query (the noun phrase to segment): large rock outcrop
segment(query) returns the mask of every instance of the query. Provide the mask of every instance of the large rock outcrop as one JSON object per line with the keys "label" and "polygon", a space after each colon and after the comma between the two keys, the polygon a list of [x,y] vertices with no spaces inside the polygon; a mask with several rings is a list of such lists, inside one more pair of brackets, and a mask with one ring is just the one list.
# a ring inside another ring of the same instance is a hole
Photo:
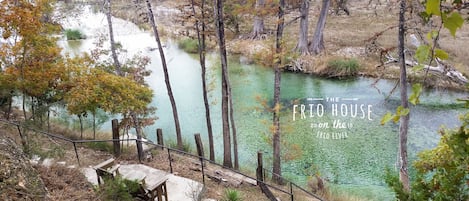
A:
{"label": "large rock outcrop", "polygon": [[47,192],[38,172],[32,166],[28,159],[20,147],[12,140],[8,138],[0,138],[0,200],[46,200]]}

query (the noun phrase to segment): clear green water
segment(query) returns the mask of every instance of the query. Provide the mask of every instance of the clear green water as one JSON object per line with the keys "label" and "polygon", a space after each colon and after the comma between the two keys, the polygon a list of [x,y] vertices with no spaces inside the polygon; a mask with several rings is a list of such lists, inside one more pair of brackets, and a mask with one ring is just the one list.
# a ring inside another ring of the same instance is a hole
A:
{"label": "clear green water", "polygon": [[[396,160],[398,125],[390,123],[384,126],[379,125],[380,118],[388,111],[394,110],[399,103],[398,90],[388,98],[386,98],[394,85],[394,81],[381,80],[373,87],[374,79],[360,78],[349,80],[327,80],[304,74],[284,73],[282,77],[281,101],[283,106],[281,119],[283,147],[282,152],[286,155],[282,167],[284,176],[305,186],[308,176],[317,172],[328,181],[336,192],[344,192],[373,200],[392,200],[392,194],[385,186],[382,177],[386,167],[393,167]],[[238,134],[240,162],[243,168],[254,171],[257,151],[263,151],[266,158],[264,164],[270,164],[272,151],[269,140],[272,115],[261,104],[262,99],[270,104],[273,96],[273,71],[269,68],[252,65],[241,65],[235,61],[230,61],[229,65]],[[184,53],[169,42],[165,49],[173,91],[176,100],[184,138],[193,144],[193,134],[200,132],[206,146],[208,145],[201,85],[200,67],[196,56]],[[417,152],[435,146],[439,138],[437,131],[441,125],[451,128],[459,124],[458,115],[467,111],[456,106],[456,98],[464,96],[464,94],[448,91],[429,90],[423,94],[421,104],[411,108],[411,119],[408,144],[410,156],[413,161]],[[154,72],[147,80],[154,93],[153,105],[158,108],[156,114],[159,118],[153,126],[145,128],[145,133],[149,139],[155,139],[156,128],[162,128],[166,139],[175,138],[173,118],[157,51],[151,52],[145,49],[156,46],[150,34],[139,31],[136,26],[124,21],[114,20],[115,33],[124,33],[115,37],[128,51],[129,55],[136,53],[151,56],[152,62],[149,68]],[[221,160],[222,148],[220,101],[220,72],[215,58],[211,58],[209,67],[212,80],[210,96],[212,121],[216,146],[217,160]],[[106,27],[104,15],[87,12],[71,21],[71,25],[63,27],[76,28],[73,23],[83,21],[75,26],[90,26],[82,28],[89,39],[73,47],[65,42],[61,43],[66,50],[74,54],[92,49],[98,28]],[[313,118],[309,117],[309,104],[322,105],[325,111],[320,118],[316,112]],[[347,114],[343,118],[338,108],[337,115],[333,115],[332,110],[334,103],[340,108],[341,104],[348,104]],[[318,136],[317,132],[347,134],[347,139],[332,139],[332,136]],[[333,121],[345,122],[345,128],[333,128]],[[301,104],[305,104],[306,119],[300,119]],[[370,116],[365,112],[365,118],[361,118],[361,104],[366,111],[371,106]],[[357,117],[353,118],[353,112],[355,103],[358,109]],[[338,98],[337,102],[328,101],[328,98]],[[293,121],[294,107],[297,113]]]}
{"label": "clear green water", "polygon": [[[307,181],[307,176],[318,172],[332,184],[334,189],[339,192],[343,191],[374,200],[391,200],[392,195],[385,186],[383,179],[383,172],[386,167],[392,168],[396,160],[398,125],[393,123],[383,126],[379,123],[382,116],[388,111],[394,110],[399,104],[398,92],[386,98],[394,85],[394,81],[381,80],[373,87],[374,79],[362,78],[347,80],[327,80],[304,74],[283,73],[281,99],[283,107],[281,121],[284,146],[282,150],[288,160],[283,161],[283,176],[304,185]],[[269,129],[272,115],[262,107],[261,100],[272,103],[273,89],[273,72],[269,68],[251,65],[244,65],[231,61],[229,65],[235,111],[235,116],[239,138],[240,161],[242,165],[254,170],[257,150],[264,151],[269,165],[271,152],[269,137],[270,133]],[[196,59],[184,53],[172,46],[167,53],[171,59],[169,64],[171,80],[179,112],[183,134],[188,139],[192,139],[193,133],[201,133],[207,143],[199,64]],[[464,109],[454,109],[455,99],[463,94],[446,91],[431,90],[423,93],[421,105],[412,108],[409,136],[409,147],[410,157],[414,160],[416,152],[435,146],[439,138],[437,131],[441,125],[452,128],[458,125],[458,115],[464,113]],[[148,80],[155,91],[154,105],[158,108],[157,113],[159,119],[155,124],[145,130],[151,139],[155,138],[155,128],[162,128],[168,137],[174,133],[174,125],[162,75],[156,62],[152,66],[154,73]],[[221,127],[219,77],[220,73],[215,64],[210,66],[214,81],[211,99],[214,103],[211,107],[217,153],[220,161],[222,152],[222,144]],[[346,128],[333,128],[334,121],[346,122]],[[324,107],[324,114],[320,118],[316,110],[319,103]],[[340,104],[347,104],[347,114],[342,118]],[[347,132],[347,139],[333,139],[332,133],[337,133],[343,136]],[[301,120],[301,104],[305,104],[305,118]],[[309,104],[313,104],[313,118],[309,116]],[[332,106],[337,103],[337,115],[332,114]],[[328,97],[339,97],[338,102],[328,101]],[[325,136],[318,135],[318,131],[330,134],[329,139]],[[295,122],[293,118],[293,105],[298,105],[295,109]],[[358,110],[354,119],[351,110]],[[372,108],[368,118],[368,105]],[[310,98],[324,99],[317,101]],[[362,108],[366,116],[361,118],[363,114]],[[317,126],[313,130],[312,123]]]}

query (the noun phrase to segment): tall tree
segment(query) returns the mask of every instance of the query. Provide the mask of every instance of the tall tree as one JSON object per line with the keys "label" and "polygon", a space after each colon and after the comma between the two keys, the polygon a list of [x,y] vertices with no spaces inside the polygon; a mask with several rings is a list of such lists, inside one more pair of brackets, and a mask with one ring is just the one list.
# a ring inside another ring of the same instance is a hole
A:
{"label": "tall tree", "polygon": [[[49,1],[40,0],[33,3],[22,0],[5,0],[0,2],[0,27],[4,41],[0,45],[0,58],[2,70],[2,79],[9,78],[9,82],[10,88],[8,92],[19,90],[23,98],[22,107],[25,119],[40,120],[42,124],[43,116],[48,113],[50,105],[61,100],[63,93],[62,85],[64,72],[63,67],[63,60],[56,42],[57,38],[51,36],[58,32],[58,28],[47,21],[43,20],[48,12],[51,12]],[[27,100],[30,100],[30,107],[31,117],[28,117],[26,108]]]}
{"label": "tall tree", "polygon": [[323,32],[325,27],[327,15],[330,5],[330,0],[323,0],[319,18],[318,21],[313,37],[312,42],[309,47],[310,52],[315,55],[319,54],[320,53],[325,49],[323,36]]}
{"label": "tall tree", "polygon": [[111,9],[111,0],[107,0],[105,1],[106,7],[106,14],[108,25],[110,42],[111,54],[113,59],[114,65],[116,72],[117,75],[122,76],[121,67],[120,63],[118,59],[114,37],[112,22]]}
{"label": "tall tree", "polygon": [[265,6],[265,0],[256,0],[255,8],[256,14],[254,18],[253,31],[252,29],[251,37],[252,39],[256,39],[260,37],[260,35],[264,33],[264,19],[262,13],[263,10]]}
{"label": "tall tree", "polygon": [[[450,165],[436,170],[432,165],[424,165],[425,171],[431,171],[432,174],[419,172],[411,190],[408,172],[407,141],[407,137],[410,113],[409,102],[415,105],[419,103],[419,97],[422,90],[422,85],[418,83],[413,85],[410,97],[407,94],[407,86],[405,52],[404,53],[406,26],[405,12],[407,8],[406,4],[408,0],[401,0],[399,13],[398,48],[400,71],[400,92],[401,106],[397,107],[396,115],[389,112],[382,118],[382,124],[392,119],[396,122],[400,120],[398,158],[397,164],[399,169],[399,179],[387,178],[387,182],[396,190],[396,197],[402,200],[403,196],[407,200],[433,200],[425,197],[431,197],[435,196],[435,200],[441,200],[437,192],[442,192],[447,191],[447,194],[456,195],[458,190],[449,184],[442,186],[438,182],[443,181],[443,183],[450,182],[456,182],[454,185],[459,185],[460,180],[461,176],[455,176],[459,178],[453,181],[453,178],[445,179],[438,173],[451,174],[452,165],[458,164],[452,161]],[[429,42],[427,44],[419,45],[416,51],[415,58],[423,70],[425,68],[423,63],[428,62],[430,67],[432,62],[438,62],[448,58],[448,54],[444,50],[436,48],[441,29],[445,26],[454,38],[457,30],[462,27],[464,20],[456,10],[462,6],[463,2],[455,0],[449,5],[443,7],[440,0],[429,0],[425,2],[425,11],[420,13],[420,15],[426,23],[431,20],[433,16],[438,16],[441,24],[437,30],[431,30],[428,35]],[[440,155],[436,158],[445,160],[446,154]],[[440,148],[436,148],[436,152],[449,152]],[[466,187],[462,189],[467,190],[467,182],[463,180],[460,184],[466,183]],[[455,200],[449,198],[445,196],[443,200]],[[448,189],[452,189],[452,193],[448,193]],[[466,139],[457,138],[464,142]],[[442,144],[447,139],[442,139]],[[449,146],[441,146],[446,149]],[[454,160],[453,155],[450,160]],[[435,161],[429,161],[431,164]],[[455,199],[458,200],[466,200],[464,199]],[[418,7],[413,5],[411,7]],[[439,181],[432,180],[435,179]]]}
{"label": "tall tree", "polygon": [[239,169],[238,150],[237,135],[237,131],[235,123],[234,115],[234,111],[232,94],[231,85],[229,81],[228,74],[226,71],[228,91],[229,102],[230,122],[231,129],[233,140],[233,151],[234,163],[234,167],[237,171]]}
{"label": "tall tree", "polygon": [[230,168],[233,167],[231,156],[231,140],[230,133],[229,110],[229,103],[228,70],[226,49],[225,42],[224,30],[223,11],[223,0],[214,0],[214,8],[216,28],[217,37],[219,48],[220,56],[222,71],[222,110],[223,140],[224,154],[223,161],[223,165]]}
{"label": "tall tree", "polygon": [[215,157],[212,126],[210,114],[210,108],[208,98],[206,78],[206,40],[205,7],[205,0],[201,0],[200,5],[200,20],[196,13],[194,0],[191,0],[191,5],[193,14],[196,18],[195,25],[197,34],[198,44],[199,59],[201,67],[202,88],[203,92],[203,97],[204,101],[206,122],[208,134],[209,144],[209,154],[210,160],[215,161]]}
{"label": "tall tree", "polygon": [[280,114],[281,105],[280,101],[281,81],[281,66],[282,62],[281,59],[283,38],[284,22],[284,17],[285,1],[281,0],[279,2],[277,27],[276,34],[275,56],[274,63],[274,98],[273,121],[273,171],[272,180],[277,183],[282,183],[281,174],[281,153],[280,147],[281,143],[280,128]]}
{"label": "tall tree", "polygon": [[308,34],[309,14],[309,8],[310,0],[302,0],[302,2],[300,8],[300,27],[298,43],[296,47],[296,50],[300,52],[303,56],[309,54],[308,43]]}
{"label": "tall tree", "polygon": [[[111,8],[111,0],[106,0],[106,14],[108,25],[110,42],[111,54],[113,61],[114,67],[117,75],[120,76],[124,76],[123,71],[122,73],[121,65],[119,61],[116,49],[116,44],[114,39],[114,35],[112,23]],[[128,115],[132,120],[132,122],[134,122],[133,126],[134,126],[138,141],[137,143],[138,155],[139,159],[142,160],[143,158],[143,148],[141,140],[142,138],[142,133],[140,120],[137,112],[133,110],[130,110],[130,114]],[[95,112],[92,113],[95,114]]]}
{"label": "tall tree", "polygon": [[154,17],[151,4],[149,0],[146,0],[147,7],[148,11],[148,16],[150,20],[151,26],[153,30],[155,39],[157,43],[163,69],[167,91],[171,104],[172,108],[175,125],[177,142],[178,149],[182,150],[183,149],[183,145],[181,132],[176,103],[173,94],[169,78],[169,75],[166,61],[165,56],[163,49],[158,32],[157,26]]}
{"label": "tall tree", "polygon": [[[401,105],[406,111],[409,107],[407,92],[407,77],[406,72],[405,51],[405,20],[406,0],[401,0],[400,4],[399,19],[398,44],[399,57],[400,67],[400,93]],[[400,117],[399,138],[399,162],[398,160],[399,168],[399,177],[406,191],[410,190],[408,170],[407,147],[407,138],[409,119],[410,117],[408,113]]]}

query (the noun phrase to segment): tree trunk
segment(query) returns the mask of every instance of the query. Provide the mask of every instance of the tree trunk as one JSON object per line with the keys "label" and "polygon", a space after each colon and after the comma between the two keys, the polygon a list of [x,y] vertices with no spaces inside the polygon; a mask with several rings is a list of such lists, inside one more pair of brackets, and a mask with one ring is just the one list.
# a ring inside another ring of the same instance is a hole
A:
{"label": "tree trunk", "polygon": [[20,80],[21,80],[20,84],[22,95],[22,107],[24,118],[25,121],[29,119],[27,118],[26,105],[26,90],[24,80],[25,79],[24,66],[25,62],[26,54],[27,49],[26,46],[23,46],[22,57],[22,61],[20,67],[19,65],[20,71]]}
{"label": "tree trunk", "polygon": [[78,115],[80,126],[80,134],[81,138],[79,139],[83,139],[83,128],[82,115]]}
{"label": "tree trunk", "polygon": [[34,122],[36,117],[35,108],[35,104],[34,97],[31,96],[30,99],[31,97],[31,118]]}
{"label": "tree trunk", "polygon": [[234,165],[234,169],[238,170],[239,168],[238,151],[237,136],[237,132],[235,124],[234,115],[233,103],[231,85],[229,81],[229,79],[227,78],[228,94],[229,100],[230,118],[231,127],[232,131],[233,143],[233,149]]}
{"label": "tree trunk", "polygon": [[50,110],[47,110],[47,131],[50,132]]}
{"label": "tree trunk", "polygon": [[195,4],[194,0],[191,0],[193,14],[196,18],[195,26],[196,28],[198,42],[199,46],[198,45],[199,58],[201,67],[201,71],[203,95],[205,110],[206,123],[207,127],[209,144],[209,157],[211,161],[215,161],[214,145],[213,138],[213,134],[210,113],[210,108],[209,104],[207,91],[206,74],[206,36],[205,29],[206,31],[205,20],[205,0],[200,1],[201,18],[200,22],[197,17],[195,9]]}
{"label": "tree trunk", "polygon": [[265,6],[265,0],[257,0],[256,3],[255,10],[257,14],[256,15],[254,18],[253,30],[251,34],[251,38],[253,39],[257,39],[261,36],[260,35],[264,33],[264,27],[265,29],[263,15],[259,14],[264,8]]}
{"label": "tree trunk", "polygon": [[[405,35],[405,18],[406,0],[401,0],[400,6],[399,19],[399,35],[398,35],[400,71],[400,92],[401,104],[403,108],[408,109],[409,107],[408,103],[407,90],[406,67],[405,58],[404,45]],[[410,190],[408,171],[407,156],[407,137],[410,113],[404,116],[401,116],[400,120],[399,135],[399,177],[404,187],[405,191],[409,192]]]}
{"label": "tree trunk", "polygon": [[231,140],[230,135],[229,112],[229,102],[228,71],[226,51],[225,42],[224,32],[223,11],[223,0],[214,0],[214,6],[216,28],[217,36],[219,47],[221,63],[222,71],[222,114],[223,136],[223,142],[224,152],[223,165],[230,168],[234,166],[232,164],[231,153]]}
{"label": "tree trunk", "polygon": [[117,75],[122,76],[121,67],[120,63],[119,62],[116,50],[114,38],[112,22],[111,9],[111,4],[110,0],[106,0],[106,15],[108,24],[110,41],[111,52],[116,72]]}
{"label": "tree trunk", "polygon": [[6,118],[8,120],[10,120],[10,116],[12,111],[12,100],[13,100],[12,96],[9,96],[9,101],[8,110]]}
{"label": "tree trunk", "polygon": [[172,92],[167,65],[163,49],[158,32],[151,5],[150,1],[146,0],[148,12],[148,16],[154,33],[155,39],[158,45],[158,48],[161,60],[164,73],[165,81],[168,95],[171,103],[173,114],[175,124],[177,143],[178,149],[182,150],[183,149],[183,145],[181,132],[177,109],[175,100]]}
{"label": "tree trunk", "polygon": [[97,139],[96,138],[96,112],[94,112],[92,113],[93,123],[93,140]]}
{"label": "tree trunk", "polygon": [[305,55],[309,54],[308,43],[308,27],[309,19],[308,21],[309,15],[309,0],[303,0],[300,9],[300,23],[299,38],[298,43],[296,49],[299,52],[303,55]]}
{"label": "tree trunk", "polygon": [[131,118],[133,119],[135,131],[136,131],[137,139],[137,149],[139,161],[142,161],[144,157],[143,155],[143,151],[142,140],[141,126],[139,122],[138,116],[133,112],[131,114]]}
{"label": "tree trunk", "polygon": [[279,184],[283,183],[281,176],[281,159],[280,146],[281,142],[280,135],[280,109],[281,105],[280,100],[281,74],[280,66],[282,62],[281,60],[282,48],[282,41],[284,25],[284,16],[285,2],[284,0],[280,0],[279,4],[278,19],[276,37],[276,56],[274,66],[275,75],[274,82],[274,99],[273,122],[273,126],[274,130],[273,137],[273,172],[272,177],[273,181]]}
{"label": "tree trunk", "polygon": [[325,49],[323,37],[323,33],[325,26],[327,15],[330,5],[330,0],[323,0],[322,7],[320,13],[319,19],[314,33],[313,40],[309,48],[311,53],[315,55],[316,55],[320,53]]}
{"label": "tree trunk", "polygon": [[22,104],[22,108],[25,122],[27,119],[27,115],[25,101],[26,103],[26,95],[24,94],[25,92],[23,89]]}

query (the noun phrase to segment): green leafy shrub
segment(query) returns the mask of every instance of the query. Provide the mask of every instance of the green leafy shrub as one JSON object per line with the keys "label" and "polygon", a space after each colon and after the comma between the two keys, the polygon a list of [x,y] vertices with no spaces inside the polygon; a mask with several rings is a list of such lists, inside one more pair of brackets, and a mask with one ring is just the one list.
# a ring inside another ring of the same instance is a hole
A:
{"label": "green leafy shrub", "polygon": [[103,185],[98,188],[98,193],[99,191],[101,200],[111,200],[130,201],[134,200],[134,197],[138,195],[140,189],[140,185],[137,181],[133,181],[125,179],[119,176],[118,176],[113,179],[106,179]]}
{"label": "green leafy shrub", "polygon": [[65,35],[68,41],[69,40],[75,40],[86,39],[86,37],[80,30],[74,29],[66,29],[65,31]]}
{"label": "green leafy shrub", "polygon": [[327,62],[327,70],[324,71],[323,74],[328,77],[335,77],[342,78],[349,77],[357,75],[360,68],[360,66],[359,62],[355,59],[333,59]]}
{"label": "green leafy shrub", "polygon": [[458,130],[441,131],[442,135],[439,144],[433,149],[423,151],[418,154],[419,159],[413,165],[417,171],[415,179],[413,180],[410,193],[403,190],[403,185],[399,180],[397,175],[388,171],[386,178],[386,182],[394,191],[398,200],[407,200],[411,201],[426,200],[468,200],[469,196],[469,168],[469,112],[462,117],[463,124]]}
{"label": "green leafy shrub", "polygon": [[194,39],[186,38],[185,39],[179,40],[178,43],[178,47],[186,52],[191,53],[193,54],[198,53],[198,41]]}
{"label": "green leafy shrub", "polygon": [[234,189],[226,189],[223,196],[222,201],[239,201],[243,200],[241,198],[240,192]]}

